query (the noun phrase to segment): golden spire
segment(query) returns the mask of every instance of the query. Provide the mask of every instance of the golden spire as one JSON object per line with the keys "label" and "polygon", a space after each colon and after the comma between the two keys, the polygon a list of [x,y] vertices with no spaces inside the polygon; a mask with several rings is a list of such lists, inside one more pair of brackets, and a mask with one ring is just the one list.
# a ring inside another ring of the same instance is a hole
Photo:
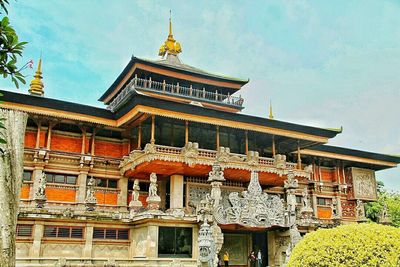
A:
{"label": "golden spire", "polygon": [[41,68],[42,60],[40,57],[37,69],[35,73],[34,78],[31,82],[30,85],[29,93],[32,95],[40,96],[44,96],[44,89],[43,91],[44,86],[42,80],[42,75]]}
{"label": "golden spire", "polygon": [[182,49],[180,43],[178,42],[173,38],[172,27],[171,11],[170,10],[169,27],[169,34],[167,40],[161,46],[159,50],[159,56],[164,56],[167,54],[177,55],[178,54],[182,52]]}
{"label": "golden spire", "polygon": [[269,119],[272,119],[270,120],[274,119],[272,108],[272,101],[270,100],[269,115]]}

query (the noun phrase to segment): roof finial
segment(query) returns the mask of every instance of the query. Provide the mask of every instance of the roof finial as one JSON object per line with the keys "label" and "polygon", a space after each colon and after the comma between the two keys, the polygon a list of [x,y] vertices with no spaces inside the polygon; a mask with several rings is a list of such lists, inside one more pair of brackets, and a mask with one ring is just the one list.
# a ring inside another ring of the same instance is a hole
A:
{"label": "roof finial", "polygon": [[176,55],[181,52],[182,52],[182,49],[180,43],[176,41],[173,37],[172,28],[172,18],[171,11],[170,9],[169,28],[169,34],[167,40],[161,46],[159,50],[159,54],[160,56],[164,56],[167,54]]}
{"label": "roof finial", "polygon": [[41,70],[42,58],[40,57],[38,64],[37,70],[36,71],[34,77],[31,82],[30,85],[29,93],[32,95],[40,96],[44,96],[44,89],[43,91],[44,86],[42,80],[42,72]]}
{"label": "roof finial", "polygon": [[272,108],[272,101],[270,100],[269,115],[269,119],[272,119],[270,120],[274,119]]}

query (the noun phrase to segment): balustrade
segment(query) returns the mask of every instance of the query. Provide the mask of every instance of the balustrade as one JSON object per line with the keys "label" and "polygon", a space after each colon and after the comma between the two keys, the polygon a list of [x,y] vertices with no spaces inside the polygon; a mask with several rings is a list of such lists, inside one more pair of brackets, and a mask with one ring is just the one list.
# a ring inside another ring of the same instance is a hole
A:
{"label": "balustrade", "polygon": [[217,89],[215,92],[206,91],[205,88],[201,89],[196,89],[191,86],[189,87],[182,86],[178,84],[166,84],[165,81],[163,82],[154,81],[150,79],[148,80],[135,77],[128,84],[110,104],[107,108],[112,111],[116,110],[120,105],[122,105],[127,98],[127,96],[134,92],[135,89],[140,90],[172,95],[185,97],[201,101],[213,102],[216,103],[223,104],[235,107],[242,107],[244,100],[242,97],[233,96],[229,94],[227,95],[218,93]]}

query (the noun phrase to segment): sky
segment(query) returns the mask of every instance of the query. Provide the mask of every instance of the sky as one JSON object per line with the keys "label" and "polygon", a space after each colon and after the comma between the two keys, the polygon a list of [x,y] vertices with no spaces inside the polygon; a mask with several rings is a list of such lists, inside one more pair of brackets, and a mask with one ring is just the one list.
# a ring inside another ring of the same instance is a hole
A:
{"label": "sky", "polygon": [[[33,58],[35,64],[42,53],[42,66],[45,88],[45,96],[75,102],[102,107],[97,100],[112,83],[128,62],[132,55],[150,59],[158,59],[158,49],[167,36],[169,11],[172,10],[174,36],[182,45],[181,60],[185,63],[211,72],[251,80],[239,93],[245,100],[245,113],[264,117],[268,116],[269,101],[272,100],[275,119],[319,127],[339,128],[343,126],[344,131],[328,143],[333,145],[400,156],[400,1],[370,0],[304,1],[300,0],[262,1],[105,1],[82,0],[78,1],[32,0],[10,1],[9,15],[11,22],[19,35],[20,40],[29,42],[20,61],[21,65]],[[377,179],[383,181],[389,190],[400,190],[400,168],[376,172]],[[10,80],[0,79],[0,88],[15,91]],[[29,84],[35,69],[28,69],[24,71]],[[25,93],[29,89],[27,85],[16,91]]]}

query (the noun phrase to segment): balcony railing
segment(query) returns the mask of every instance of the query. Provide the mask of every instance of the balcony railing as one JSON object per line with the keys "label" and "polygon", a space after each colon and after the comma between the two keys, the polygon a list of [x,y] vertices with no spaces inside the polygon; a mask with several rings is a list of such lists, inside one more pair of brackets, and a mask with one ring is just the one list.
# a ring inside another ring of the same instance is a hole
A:
{"label": "balcony railing", "polygon": [[166,95],[183,97],[189,99],[196,101],[207,102],[222,104],[230,106],[236,108],[241,108],[243,104],[244,100],[242,97],[240,97],[218,93],[218,91],[213,92],[207,91],[203,88],[202,90],[193,88],[191,85],[190,87],[180,86],[178,82],[178,84],[168,84],[164,82],[160,82],[134,77],[130,82],[110,104],[107,108],[112,111],[116,110],[127,101],[128,96],[136,90],[160,93]]}

